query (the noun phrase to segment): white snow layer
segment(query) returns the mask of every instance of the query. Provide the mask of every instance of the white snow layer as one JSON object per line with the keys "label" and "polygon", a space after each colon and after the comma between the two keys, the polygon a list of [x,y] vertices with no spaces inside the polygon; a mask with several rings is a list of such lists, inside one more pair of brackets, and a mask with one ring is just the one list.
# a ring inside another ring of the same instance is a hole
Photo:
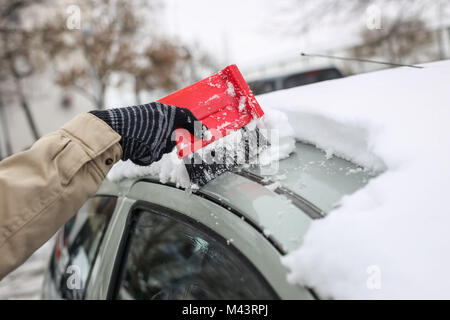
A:
{"label": "white snow layer", "polygon": [[170,153],[164,155],[160,161],[156,162],[149,166],[140,166],[133,163],[130,160],[126,161],[120,161],[114,165],[108,174],[108,179],[112,181],[119,181],[126,178],[134,178],[148,175],[157,176],[162,183],[170,182],[175,184],[180,187],[189,187],[190,184],[187,172],[181,159],[179,159],[175,149]]}
{"label": "white snow layer", "polygon": [[[267,158],[286,158],[295,148],[295,139],[314,144],[329,156],[335,154],[381,174],[371,180],[365,187],[342,200],[340,206],[323,219],[314,221],[300,248],[283,258],[283,263],[291,270],[288,281],[312,287],[321,297],[326,298],[450,298],[450,256],[450,209],[445,205],[450,186],[450,61],[425,64],[423,69],[398,68],[300,87],[259,96],[258,100],[265,111],[263,127],[278,129],[280,137],[279,149],[268,151]],[[181,160],[173,152],[149,167],[140,167],[128,162],[116,164],[109,176],[113,181],[156,173],[163,183],[169,181],[185,187],[190,183]]]}
{"label": "white snow layer", "polygon": [[322,298],[353,299],[383,299],[450,298],[450,208],[446,205],[450,189],[450,60],[424,65],[423,69],[399,68],[345,78],[267,94],[257,98],[265,109],[275,108],[286,113],[298,139],[314,144],[329,154],[333,153],[381,173],[360,190],[342,200],[340,206],[323,219],[313,222],[300,248],[281,259],[290,270],[288,281],[312,287]]}

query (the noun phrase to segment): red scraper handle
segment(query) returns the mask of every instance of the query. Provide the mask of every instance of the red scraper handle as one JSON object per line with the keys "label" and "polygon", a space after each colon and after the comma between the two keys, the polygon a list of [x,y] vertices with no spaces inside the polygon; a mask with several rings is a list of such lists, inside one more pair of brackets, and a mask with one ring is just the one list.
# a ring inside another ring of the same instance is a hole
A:
{"label": "red scraper handle", "polygon": [[261,117],[264,113],[244,79],[236,65],[230,65],[218,73],[171,94],[157,101],[170,105],[190,109],[197,118],[213,132],[213,138],[209,141],[198,139],[185,130],[176,129],[176,133],[178,155],[182,158],[203,147],[216,140],[215,137],[221,137],[241,128],[246,125],[252,120]]}

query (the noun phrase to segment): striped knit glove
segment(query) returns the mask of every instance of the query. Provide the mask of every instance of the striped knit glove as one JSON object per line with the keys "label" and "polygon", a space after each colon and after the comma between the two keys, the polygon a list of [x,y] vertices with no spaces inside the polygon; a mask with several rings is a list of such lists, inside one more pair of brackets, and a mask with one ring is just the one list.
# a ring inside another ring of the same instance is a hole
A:
{"label": "striped knit glove", "polygon": [[[175,146],[175,139],[172,138],[173,131],[178,128],[184,128],[197,137],[202,137],[202,130],[206,130],[206,126],[194,126],[197,119],[190,110],[167,105],[157,102],[153,102],[145,105],[105,110],[95,110],[89,112],[105,122],[123,138],[120,141],[123,152],[122,160],[130,160],[135,163],[142,166],[149,165],[154,162],[160,160],[163,154],[171,152]],[[199,127],[201,130],[194,130]]]}

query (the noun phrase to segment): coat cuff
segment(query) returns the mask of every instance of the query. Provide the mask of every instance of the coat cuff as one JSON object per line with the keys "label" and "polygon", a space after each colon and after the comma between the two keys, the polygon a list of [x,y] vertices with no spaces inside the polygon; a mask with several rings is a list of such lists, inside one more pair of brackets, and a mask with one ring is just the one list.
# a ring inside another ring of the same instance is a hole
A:
{"label": "coat cuff", "polygon": [[81,113],[61,128],[62,132],[67,135],[82,148],[89,158],[93,160],[100,172],[99,173],[104,177],[114,164],[122,158],[122,149],[119,143],[121,136],[117,133],[106,123],[90,113]]}
{"label": "coat cuff", "polygon": [[[95,158],[103,153],[114,145],[119,143],[121,136],[117,133],[106,123],[90,113],[81,113],[69,122],[64,125],[62,129],[81,144],[91,159]],[[115,150],[120,153],[116,158],[120,159],[122,151],[120,148]]]}

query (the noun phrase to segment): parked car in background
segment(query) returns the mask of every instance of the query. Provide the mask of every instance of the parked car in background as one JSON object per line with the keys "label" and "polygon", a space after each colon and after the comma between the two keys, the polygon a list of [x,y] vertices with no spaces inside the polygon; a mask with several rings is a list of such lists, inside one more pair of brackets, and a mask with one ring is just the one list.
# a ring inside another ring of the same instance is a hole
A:
{"label": "parked car in background", "polygon": [[366,184],[370,176],[351,162],[335,157],[327,159],[324,153],[313,146],[298,142],[294,153],[288,158],[280,161],[279,176],[264,176],[258,167],[223,174],[193,194],[169,184],[162,184],[156,177],[150,176],[123,180],[119,183],[105,181],[99,190],[59,232],[44,281],[43,298],[48,299],[309,299],[319,298],[310,289],[287,283],[287,270],[280,262],[281,257],[299,247],[311,221],[327,214],[344,195],[352,193]]}
{"label": "parked car in background", "polygon": [[336,79],[343,77],[342,73],[335,67],[330,68],[318,69],[305,72],[297,73],[274,77],[267,78],[259,80],[252,81],[248,83],[254,94],[257,95],[266,93],[278,90],[290,88],[309,84],[322,81]]}

